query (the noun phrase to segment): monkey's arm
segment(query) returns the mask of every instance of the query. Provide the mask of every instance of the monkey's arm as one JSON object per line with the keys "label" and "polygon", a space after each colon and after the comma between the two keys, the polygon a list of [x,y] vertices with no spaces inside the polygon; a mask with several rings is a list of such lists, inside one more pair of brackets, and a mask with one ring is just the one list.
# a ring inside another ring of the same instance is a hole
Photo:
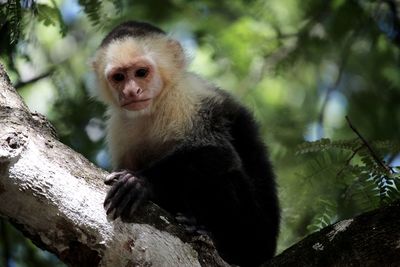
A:
{"label": "monkey's arm", "polygon": [[180,212],[191,210],[197,206],[204,207],[216,204],[211,198],[220,198],[224,195],[227,199],[221,203],[228,202],[231,206],[242,199],[236,199],[232,193],[238,189],[248,189],[252,186],[241,168],[240,160],[230,146],[207,146],[195,147],[185,146],[164,158],[154,163],[150,167],[134,173],[129,171],[114,172],[105,182],[113,185],[106,197],[105,204],[108,213],[114,212],[114,219],[119,216],[124,220],[129,220],[134,210],[142,200],[150,198],[168,210]]}
{"label": "monkey's arm", "polygon": [[190,212],[187,216],[194,216],[199,224],[204,225],[208,231],[212,233],[212,237],[221,254],[230,257],[243,257],[247,258],[270,253],[265,250],[265,245],[270,237],[270,229],[266,229],[265,217],[254,197],[254,186],[243,170],[237,155],[231,146],[205,146],[194,148],[186,147],[172,154],[148,168],[135,174],[134,178],[125,177],[114,184],[105,202],[108,206],[108,213],[118,214],[122,220],[130,220],[135,208],[145,199],[150,197],[161,206],[172,212]]}

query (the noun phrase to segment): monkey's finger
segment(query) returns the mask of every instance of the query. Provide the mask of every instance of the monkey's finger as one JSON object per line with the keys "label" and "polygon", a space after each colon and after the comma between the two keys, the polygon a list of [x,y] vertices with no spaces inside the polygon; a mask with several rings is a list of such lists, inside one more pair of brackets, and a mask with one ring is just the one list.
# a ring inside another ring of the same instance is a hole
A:
{"label": "monkey's finger", "polygon": [[[131,194],[130,200],[125,210],[121,213],[121,217],[122,221],[126,221],[130,220],[133,216],[133,213],[142,202],[147,197],[146,188],[139,184],[137,184],[135,188],[132,189]],[[133,211],[130,210],[134,209],[133,210]]]}
{"label": "monkey's finger", "polygon": [[125,194],[125,196],[118,206],[119,207],[115,208],[115,211],[112,217],[115,219],[119,217],[123,218],[122,214],[126,213],[127,209],[129,211],[130,206],[133,204],[136,199],[136,188],[132,187],[130,191]]}
{"label": "monkey's finger", "polygon": [[120,179],[125,175],[126,175],[127,171],[125,170],[117,172],[113,172],[107,176],[104,180],[104,183],[107,185],[112,185]]}
{"label": "monkey's finger", "polygon": [[108,207],[110,203],[114,197],[114,196],[127,181],[129,178],[128,174],[127,176],[126,174],[125,176],[121,178],[118,182],[113,185],[108,192],[105,198],[104,205],[104,206],[107,211],[109,207]]}
{"label": "monkey's finger", "polygon": [[130,176],[119,188],[114,194],[112,198],[111,203],[108,210],[107,209],[107,214],[108,214],[114,209],[117,207],[119,207],[121,202],[123,201],[125,197],[129,197],[129,194],[128,194],[132,189],[136,187],[138,182],[136,177],[132,176]]}
{"label": "monkey's finger", "polygon": [[144,202],[148,194],[147,195],[147,191],[143,190],[138,194],[137,199],[131,206],[129,210],[128,216],[128,220],[129,219],[133,217],[135,212],[140,205]]}
{"label": "monkey's finger", "polygon": [[105,198],[103,205],[106,210],[109,210],[111,204],[113,200],[113,198],[116,193],[122,186],[121,182],[120,184],[114,184],[112,188],[110,189]]}

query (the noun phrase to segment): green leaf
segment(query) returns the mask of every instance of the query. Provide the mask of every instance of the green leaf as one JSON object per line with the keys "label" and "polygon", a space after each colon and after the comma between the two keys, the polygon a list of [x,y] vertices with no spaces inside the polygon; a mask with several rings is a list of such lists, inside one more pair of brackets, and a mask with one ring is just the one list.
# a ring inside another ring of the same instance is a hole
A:
{"label": "green leaf", "polygon": [[93,25],[98,25],[100,22],[101,14],[102,1],[96,0],[79,0],[79,4],[83,7],[84,11],[88,16]]}
{"label": "green leaf", "polygon": [[7,12],[7,19],[9,23],[10,29],[10,34],[9,32],[10,40],[11,44],[15,44],[18,42],[21,32],[21,27],[22,15],[20,1],[18,0],[11,0],[7,2],[7,8],[6,6]]}
{"label": "green leaf", "polygon": [[49,6],[44,4],[37,4],[37,17],[39,21],[44,23],[45,26],[51,26],[49,25],[56,26],[59,21],[58,9],[54,7]]}
{"label": "green leaf", "polygon": [[336,10],[337,9],[344,5],[346,1],[347,0],[333,0],[331,3],[331,5],[332,9]]}
{"label": "green leaf", "polygon": [[60,34],[64,37],[66,34],[68,30],[67,25],[64,23],[61,12],[56,3],[55,0],[53,0],[51,1],[57,12],[57,17],[60,29]]}
{"label": "green leaf", "polygon": [[307,226],[308,231],[310,231],[310,233],[317,231],[323,228],[336,222],[337,220],[337,207],[336,203],[333,202],[326,199],[319,199],[317,202],[318,209],[320,212],[316,214],[315,215],[310,225]]}

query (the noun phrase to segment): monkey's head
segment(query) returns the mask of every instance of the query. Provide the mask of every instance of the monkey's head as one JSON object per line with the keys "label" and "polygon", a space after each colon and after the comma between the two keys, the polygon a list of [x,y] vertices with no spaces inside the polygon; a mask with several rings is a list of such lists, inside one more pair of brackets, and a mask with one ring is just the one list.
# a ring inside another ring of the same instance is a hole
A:
{"label": "monkey's head", "polygon": [[147,23],[128,21],[114,28],[103,40],[97,52],[93,61],[93,65],[99,84],[99,97],[101,101],[125,112],[149,111],[158,98],[162,96],[163,91],[168,91],[180,78],[186,65],[185,58],[182,48],[178,42],[168,37],[162,30]]}

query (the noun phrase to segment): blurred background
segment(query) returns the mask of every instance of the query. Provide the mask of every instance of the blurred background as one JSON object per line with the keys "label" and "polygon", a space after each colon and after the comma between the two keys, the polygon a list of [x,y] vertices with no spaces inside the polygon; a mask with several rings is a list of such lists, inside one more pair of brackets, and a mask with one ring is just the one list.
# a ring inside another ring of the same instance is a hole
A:
{"label": "blurred background", "polygon": [[[89,62],[101,40],[111,27],[128,19],[143,20],[159,26],[181,42],[191,62],[190,69],[237,96],[253,111],[260,125],[276,170],[282,213],[282,221],[278,253],[313,232],[335,222],[387,204],[399,198],[400,132],[400,0],[238,0],[222,1],[160,0],[138,1],[111,0],[107,1],[86,0],[0,1],[0,61],[5,67],[13,83],[30,108],[47,116],[57,129],[61,141],[84,155],[98,166],[109,169],[108,155],[104,143],[104,107],[91,97],[96,89]],[[5,219],[0,219],[0,266],[64,266],[55,256],[37,248]]]}

